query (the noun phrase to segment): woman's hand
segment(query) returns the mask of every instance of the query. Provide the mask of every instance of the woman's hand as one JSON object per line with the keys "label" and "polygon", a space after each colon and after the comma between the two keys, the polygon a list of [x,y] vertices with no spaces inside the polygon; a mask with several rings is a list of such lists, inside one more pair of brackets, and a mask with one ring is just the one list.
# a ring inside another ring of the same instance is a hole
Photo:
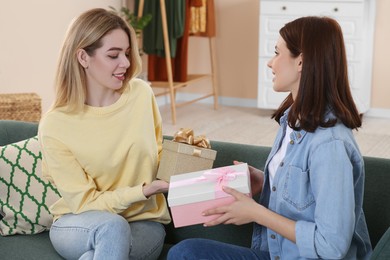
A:
{"label": "woman's hand", "polygon": [[[249,165],[248,166],[250,174],[251,187],[252,195],[254,195],[259,194],[262,190],[262,188],[264,180],[264,172],[260,170]],[[234,161],[232,162],[236,165],[241,163],[243,162]]]}
{"label": "woman's hand", "polygon": [[145,196],[146,197],[150,197],[150,196],[155,194],[167,192],[169,187],[169,183],[165,181],[161,180],[154,180],[149,184],[145,184],[143,187],[143,192]]}
{"label": "woman's hand", "polygon": [[204,213],[205,216],[208,216],[217,214],[221,214],[221,216],[214,220],[208,222],[203,225],[206,226],[213,226],[221,224],[229,224],[240,225],[252,222],[254,222],[259,211],[262,206],[246,195],[234,189],[224,186],[223,191],[231,195],[235,198],[234,202],[228,205],[219,207],[212,209],[206,210]]}
{"label": "woman's hand", "polygon": [[214,220],[204,223],[204,226],[214,226],[220,224],[231,224],[240,225],[255,222],[266,227],[271,229],[285,237],[294,243],[296,243],[295,228],[296,222],[272,211],[259,204],[251,198],[240,192],[234,189],[224,186],[223,191],[233,196],[236,200],[229,205],[219,207],[207,210],[204,213],[205,216],[220,214],[220,216]]}

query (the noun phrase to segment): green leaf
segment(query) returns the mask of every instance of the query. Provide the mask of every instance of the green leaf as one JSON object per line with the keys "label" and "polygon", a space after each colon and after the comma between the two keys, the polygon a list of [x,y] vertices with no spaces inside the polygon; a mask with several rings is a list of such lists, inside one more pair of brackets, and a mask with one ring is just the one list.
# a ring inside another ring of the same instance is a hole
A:
{"label": "green leaf", "polygon": [[133,27],[137,34],[138,34],[149,24],[152,19],[152,15],[150,14],[143,15],[143,16],[139,18],[126,7],[122,7],[118,10],[111,6],[109,6],[109,8],[120,16],[125,19],[128,24]]}

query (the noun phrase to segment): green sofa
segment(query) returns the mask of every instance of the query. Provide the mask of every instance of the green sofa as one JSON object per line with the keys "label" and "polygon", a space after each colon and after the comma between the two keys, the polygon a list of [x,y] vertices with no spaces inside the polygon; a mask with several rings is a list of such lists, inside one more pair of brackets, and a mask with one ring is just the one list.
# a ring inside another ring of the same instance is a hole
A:
{"label": "green sofa", "polygon": [[[390,259],[390,180],[390,159],[386,159],[369,157],[364,157],[366,172],[366,176],[364,202],[364,207],[371,240],[374,250],[372,259]],[[235,244],[250,247],[252,224],[240,226],[228,225],[221,225],[216,227],[206,228],[199,225],[184,227],[175,229],[172,224],[166,226],[167,234],[164,249],[160,258],[165,259],[170,246],[186,238],[197,237],[209,238]],[[0,237],[0,259],[10,259],[14,260],[29,259],[49,260],[61,259],[54,250],[49,240],[48,232],[44,232],[36,235],[17,235]],[[265,147],[233,143],[212,141],[211,145],[218,153],[213,167],[218,167],[232,164],[233,160],[243,161],[258,168],[263,169],[267,157],[270,151],[270,147]],[[0,146],[26,139],[37,135],[37,124],[17,121],[12,121],[0,120]],[[167,135],[165,138],[170,139]]]}

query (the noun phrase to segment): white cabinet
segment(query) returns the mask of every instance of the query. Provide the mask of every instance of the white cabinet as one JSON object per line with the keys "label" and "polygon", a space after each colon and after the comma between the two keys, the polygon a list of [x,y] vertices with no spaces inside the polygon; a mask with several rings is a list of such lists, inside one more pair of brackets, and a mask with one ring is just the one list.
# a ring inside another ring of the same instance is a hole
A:
{"label": "white cabinet", "polygon": [[279,36],[279,30],[286,23],[299,17],[313,15],[332,17],[338,21],[343,31],[348,61],[349,77],[353,96],[360,112],[364,113],[370,108],[373,41],[375,14],[375,0],[348,0],[338,1],[316,0],[302,0],[298,1],[292,0],[279,1],[271,0],[260,0],[259,66],[258,87],[258,108],[276,109],[281,103],[288,93],[278,93],[273,90],[272,85],[272,75],[271,71],[267,66],[267,62],[271,59],[274,54],[274,47]]}

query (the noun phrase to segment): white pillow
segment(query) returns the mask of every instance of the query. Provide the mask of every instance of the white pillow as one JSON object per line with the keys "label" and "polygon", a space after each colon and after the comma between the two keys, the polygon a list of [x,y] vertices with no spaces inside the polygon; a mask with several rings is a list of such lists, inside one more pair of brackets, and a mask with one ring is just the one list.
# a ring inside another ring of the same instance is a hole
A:
{"label": "white pillow", "polygon": [[53,218],[49,211],[49,206],[59,199],[60,195],[51,183],[41,177],[41,161],[42,157],[37,136],[15,143],[0,147],[0,218],[3,216],[0,222],[0,234],[4,236],[16,234],[34,234],[42,232],[49,229],[52,223]]}

